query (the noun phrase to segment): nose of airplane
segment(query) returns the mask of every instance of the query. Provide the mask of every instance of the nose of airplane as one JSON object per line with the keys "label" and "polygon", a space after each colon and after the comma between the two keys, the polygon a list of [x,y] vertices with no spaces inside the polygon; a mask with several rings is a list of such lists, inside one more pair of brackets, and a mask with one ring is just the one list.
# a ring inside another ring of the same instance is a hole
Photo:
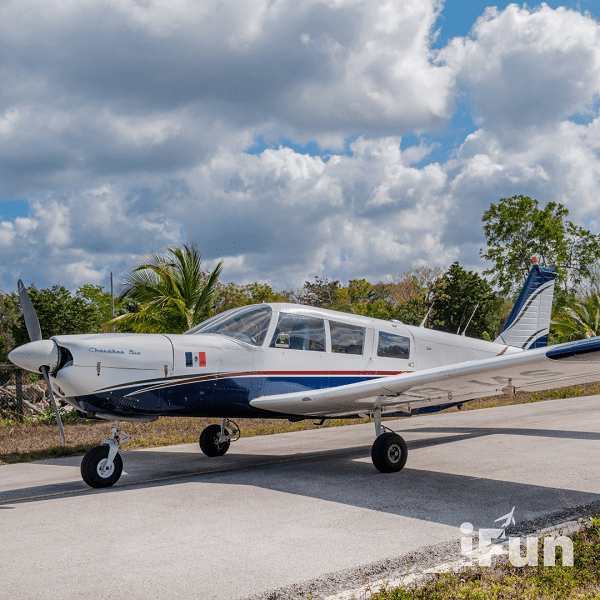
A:
{"label": "nose of airplane", "polygon": [[58,348],[53,340],[40,340],[25,344],[11,351],[8,356],[9,360],[18,366],[26,370],[39,373],[41,366],[48,366],[51,373],[57,367],[59,358]]}

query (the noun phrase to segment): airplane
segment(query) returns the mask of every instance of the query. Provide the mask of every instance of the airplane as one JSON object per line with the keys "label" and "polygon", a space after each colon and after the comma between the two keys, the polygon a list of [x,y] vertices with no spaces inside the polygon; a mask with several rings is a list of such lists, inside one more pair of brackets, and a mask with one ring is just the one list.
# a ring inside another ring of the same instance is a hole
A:
{"label": "airplane", "polygon": [[504,523],[503,523],[499,526],[504,529],[510,525],[515,523],[514,512],[516,507],[514,505],[512,509],[512,510],[508,513],[496,519],[495,519],[494,523],[499,521],[504,520]]}
{"label": "airplane", "polygon": [[405,439],[382,424],[382,416],[408,416],[441,411],[476,398],[523,390],[532,391],[600,380],[600,337],[547,347],[556,270],[534,263],[500,336],[491,342],[404,324],[290,303],[266,303],[234,308],[212,317],[183,334],[128,334],[58,335],[43,341],[37,316],[21,280],[18,288],[30,342],[13,350],[8,356],[14,365],[44,375],[64,444],[64,434],[55,398],[75,408],[84,417],[113,421],[110,438],[90,451],[81,460],[81,476],[89,486],[99,488],[115,485],[124,468],[118,448],[132,438],[119,427],[121,422],[156,420],[160,416],[217,417],[221,423],[207,426],[200,435],[199,446],[207,457],[222,457],[241,433],[234,419],[260,417],[296,420],[368,417],[375,423],[375,440],[370,451],[373,464],[382,473],[398,472],[405,466],[408,451]]}

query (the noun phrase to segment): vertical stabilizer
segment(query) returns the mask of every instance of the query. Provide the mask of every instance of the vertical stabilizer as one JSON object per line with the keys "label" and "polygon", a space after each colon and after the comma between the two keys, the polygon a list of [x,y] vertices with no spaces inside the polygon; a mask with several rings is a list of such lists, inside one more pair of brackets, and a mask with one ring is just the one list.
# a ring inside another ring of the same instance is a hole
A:
{"label": "vertical stabilizer", "polygon": [[555,268],[541,267],[535,262],[500,335],[495,342],[524,349],[532,349],[546,346],[548,341],[555,280],[557,274]]}

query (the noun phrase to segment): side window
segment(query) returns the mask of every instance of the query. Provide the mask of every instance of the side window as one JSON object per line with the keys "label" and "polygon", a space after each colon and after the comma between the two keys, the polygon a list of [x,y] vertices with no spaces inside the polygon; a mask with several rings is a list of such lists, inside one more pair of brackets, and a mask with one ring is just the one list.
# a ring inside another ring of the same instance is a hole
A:
{"label": "side window", "polygon": [[379,339],[378,343],[377,356],[393,358],[408,359],[410,352],[410,342],[409,338],[384,332],[379,332]]}
{"label": "side window", "polygon": [[270,345],[273,348],[285,348],[299,350],[318,351],[325,352],[325,339],[324,320],[297,314],[280,313],[277,327]]}
{"label": "side window", "polygon": [[337,322],[330,321],[331,347],[333,353],[339,353],[359,355],[363,354],[365,338],[365,328],[355,326]]}

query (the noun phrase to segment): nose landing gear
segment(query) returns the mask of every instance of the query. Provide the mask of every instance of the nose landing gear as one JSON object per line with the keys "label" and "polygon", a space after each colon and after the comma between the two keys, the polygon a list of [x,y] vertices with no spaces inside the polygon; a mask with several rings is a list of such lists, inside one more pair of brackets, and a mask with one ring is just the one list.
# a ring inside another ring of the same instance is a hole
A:
{"label": "nose landing gear", "polygon": [[101,445],[90,450],[84,457],[81,464],[81,474],[83,479],[90,487],[97,488],[109,487],[115,484],[119,479],[122,473],[123,465],[121,457],[118,453],[119,447],[131,439],[131,436],[119,428],[119,421],[114,421],[111,431],[111,437]]}

